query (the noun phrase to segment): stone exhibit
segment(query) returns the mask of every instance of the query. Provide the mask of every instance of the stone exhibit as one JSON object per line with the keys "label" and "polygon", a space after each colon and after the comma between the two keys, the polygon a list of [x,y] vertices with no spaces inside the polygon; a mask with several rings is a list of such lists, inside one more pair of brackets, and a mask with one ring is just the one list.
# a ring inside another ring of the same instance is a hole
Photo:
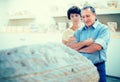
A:
{"label": "stone exhibit", "polygon": [[45,43],[47,44],[43,44],[24,46],[13,48],[0,50],[0,82],[98,82],[99,78],[99,76],[96,68],[92,63],[91,61],[90,61],[86,58],[76,51],[62,44],[56,43]]}

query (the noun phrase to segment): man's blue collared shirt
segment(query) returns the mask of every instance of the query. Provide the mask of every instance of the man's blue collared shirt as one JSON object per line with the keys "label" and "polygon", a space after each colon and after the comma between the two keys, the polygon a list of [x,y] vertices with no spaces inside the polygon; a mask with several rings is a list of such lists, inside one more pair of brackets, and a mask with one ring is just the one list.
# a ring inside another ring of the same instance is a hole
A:
{"label": "man's blue collared shirt", "polygon": [[75,35],[77,43],[78,42],[83,41],[89,39],[89,38],[93,38],[94,39],[94,43],[98,44],[102,46],[102,50],[94,52],[95,53],[81,53],[81,54],[91,60],[94,64],[99,63],[105,61],[106,61],[106,52],[110,38],[110,34],[109,29],[106,25],[103,24],[98,21],[96,21],[92,26],[88,28],[85,26],[84,26],[80,29],[76,31],[74,35]]}

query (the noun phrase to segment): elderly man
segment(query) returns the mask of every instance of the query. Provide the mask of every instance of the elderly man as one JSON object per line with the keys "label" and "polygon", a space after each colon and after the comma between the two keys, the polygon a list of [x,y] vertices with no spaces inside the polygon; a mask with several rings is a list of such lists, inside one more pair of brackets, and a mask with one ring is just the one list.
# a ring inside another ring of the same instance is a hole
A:
{"label": "elderly man", "polygon": [[[109,28],[105,25],[99,22],[97,18],[97,16],[95,10],[92,6],[86,6],[84,7],[83,7],[81,11],[82,21],[83,21],[85,25],[80,29],[76,31],[74,35],[76,39],[76,42],[69,45],[72,48],[76,50],[93,62],[94,65],[96,66],[99,73],[100,78],[99,82],[106,82],[106,73],[105,66],[106,56],[106,52],[110,38]],[[92,39],[90,43],[92,44],[88,45],[83,41],[88,40],[89,42],[89,39]]]}

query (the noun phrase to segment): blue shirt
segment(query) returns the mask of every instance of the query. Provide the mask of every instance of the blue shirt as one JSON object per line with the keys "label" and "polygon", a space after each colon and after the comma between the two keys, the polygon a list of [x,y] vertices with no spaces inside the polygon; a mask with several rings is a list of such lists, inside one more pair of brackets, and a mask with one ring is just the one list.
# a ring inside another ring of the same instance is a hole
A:
{"label": "blue shirt", "polygon": [[78,42],[86,40],[90,38],[93,38],[94,39],[94,43],[96,43],[102,46],[102,50],[94,52],[95,53],[81,53],[82,55],[86,57],[94,63],[94,64],[99,63],[105,61],[106,61],[106,54],[107,56],[106,52],[110,38],[110,33],[109,28],[105,25],[101,23],[97,20],[92,26],[88,28],[84,25],[81,29],[77,30],[74,35],[76,37],[76,41]]}

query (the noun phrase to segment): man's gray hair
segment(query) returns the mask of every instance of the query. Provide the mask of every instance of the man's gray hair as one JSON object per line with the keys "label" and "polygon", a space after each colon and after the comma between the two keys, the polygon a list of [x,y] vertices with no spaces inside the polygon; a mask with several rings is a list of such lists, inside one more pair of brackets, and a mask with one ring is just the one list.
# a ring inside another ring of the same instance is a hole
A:
{"label": "man's gray hair", "polygon": [[85,6],[80,10],[86,10],[84,9],[90,8],[90,10],[94,13],[96,13],[95,8],[91,6]]}

